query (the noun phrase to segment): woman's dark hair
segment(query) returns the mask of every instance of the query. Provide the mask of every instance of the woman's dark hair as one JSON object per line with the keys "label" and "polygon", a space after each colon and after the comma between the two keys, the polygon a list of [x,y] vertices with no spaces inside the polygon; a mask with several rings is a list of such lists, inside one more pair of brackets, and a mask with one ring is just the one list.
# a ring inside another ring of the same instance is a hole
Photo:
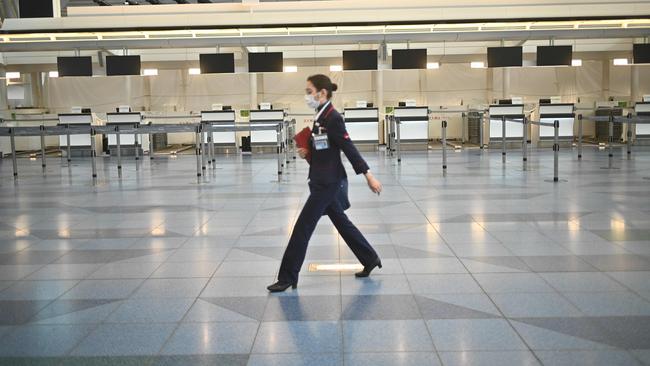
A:
{"label": "woman's dark hair", "polygon": [[317,75],[312,75],[307,78],[307,81],[311,82],[318,91],[325,89],[327,92],[327,97],[329,100],[332,96],[332,92],[337,91],[338,87],[337,84],[333,83],[329,77],[325,75],[321,74],[315,74]]}

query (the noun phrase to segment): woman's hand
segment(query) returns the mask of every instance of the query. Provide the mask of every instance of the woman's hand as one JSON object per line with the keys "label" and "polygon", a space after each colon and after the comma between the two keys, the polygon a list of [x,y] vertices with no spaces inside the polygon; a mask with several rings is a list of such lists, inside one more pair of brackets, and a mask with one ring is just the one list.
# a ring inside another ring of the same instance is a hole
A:
{"label": "woman's hand", "polygon": [[305,148],[298,148],[297,151],[298,155],[303,159],[307,159],[306,158],[309,152],[309,150]]}
{"label": "woman's hand", "polygon": [[382,190],[382,186],[381,182],[377,179],[368,171],[365,175],[366,179],[367,179],[367,183],[370,189],[373,193],[380,194]]}

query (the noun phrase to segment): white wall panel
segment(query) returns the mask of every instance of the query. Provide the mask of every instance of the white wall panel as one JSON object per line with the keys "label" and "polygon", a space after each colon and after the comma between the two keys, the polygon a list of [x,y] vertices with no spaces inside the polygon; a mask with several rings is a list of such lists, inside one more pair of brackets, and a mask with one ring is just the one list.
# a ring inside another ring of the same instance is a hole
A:
{"label": "white wall panel", "polygon": [[[52,113],[67,113],[72,106],[91,107],[94,113],[112,112],[117,105],[130,104],[134,111],[142,109],[163,112],[208,110],[213,103],[232,105],[236,110],[249,107],[249,76],[245,73],[216,75],[188,75],[186,70],[161,70],[158,76],[47,78],[45,102]],[[488,90],[488,69],[471,69],[467,63],[446,64],[443,57],[439,70],[387,70],[383,71],[384,105],[395,105],[400,100],[415,99],[418,105],[428,106],[435,110],[440,105],[467,105],[486,104],[488,95],[501,96],[501,70],[494,69],[493,90]],[[335,93],[334,104],[341,112],[345,106],[355,106],[356,100],[364,100],[377,104],[373,71],[330,72],[327,66],[300,66],[297,73],[268,73],[259,75],[258,100],[273,103],[275,107],[288,108],[291,113],[310,115],[312,111],[304,104],[305,78],[314,73],[328,74],[339,86],[339,91]],[[540,98],[559,94],[564,102],[575,102],[578,96],[583,106],[602,99],[602,61],[584,61],[582,67],[542,68],[512,68],[510,89],[513,96],[522,96],[527,103],[535,102]],[[451,139],[462,135],[460,113],[440,114],[432,114],[429,132],[430,138],[439,138],[441,134],[440,121],[445,118],[449,122],[448,135]],[[630,74],[629,67],[610,66],[610,95],[629,95]],[[650,94],[650,66],[640,66],[639,94]],[[170,142],[192,142],[193,134],[170,136]],[[585,121],[585,135],[593,134],[592,123]]]}

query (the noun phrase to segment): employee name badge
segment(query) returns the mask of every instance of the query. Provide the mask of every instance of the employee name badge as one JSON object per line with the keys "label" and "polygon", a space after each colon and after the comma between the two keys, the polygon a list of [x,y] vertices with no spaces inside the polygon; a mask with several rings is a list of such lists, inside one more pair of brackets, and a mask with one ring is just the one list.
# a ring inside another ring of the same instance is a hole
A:
{"label": "employee name badge", "polygon": [[327,134],[315,134],[313,137],[314,144],[314,148],[317,150],[324,150],[329,148],[329,143],[328,139]]}

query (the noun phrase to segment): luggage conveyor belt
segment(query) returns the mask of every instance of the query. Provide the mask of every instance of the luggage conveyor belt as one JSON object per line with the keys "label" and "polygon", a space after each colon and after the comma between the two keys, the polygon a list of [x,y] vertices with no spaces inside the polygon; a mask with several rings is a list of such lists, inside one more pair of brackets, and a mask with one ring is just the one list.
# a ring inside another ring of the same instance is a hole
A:
{"label": "luggage conveyor belt", "polygon": [[[16,152],[17,157],[28,157],[34,159],[32,158],[40,157],[41,153],[41,150],[24,150],[20,151]],[[45,154],[48,156],[60,156],[61,150],[58,148],[50,148],[45,150]],[[9,153],[4,155],[7,157],[11,156],[11,154]]]}
{"label": "luggage conveyor belt", "polygon": [[[199,123],[173,124],[156,124],[133,126],[124,126],[112,125],[108,126],[78,125],[37,126],[29,127],[18,127],[0,126],[0,136],[10,137],[14,178],[18,176],[18,171],[15,144],[15,137],[41,136],[41,157],[43,170],[45,173],[46,159],[44,137],[51,136],[89,135],[93,137],[97,134],[115,134],[117,138],[118,172],[121,178],[121,158],[120,135],[136,135],[136,143],[138,135],[160,133],[186,133],[190,132],[196,134],[197,177],[201,177],[205,166],[205,152],[209,151],[208,146],[202,146],[201,134],[209,131],[232,132],[261,130],[276,131],[277,139],[278,180],[279,180],[288,157],[286,149],[288,139],[288,135],[285,131],[289,123],[285,121],[284,123],[246,124],[223,125],[219,126],[203,125]],[[92,177],[97,178],[95,144],[94,138],[91,138],[91,149]],[[70,144],[66,147],[70,152]]]}

